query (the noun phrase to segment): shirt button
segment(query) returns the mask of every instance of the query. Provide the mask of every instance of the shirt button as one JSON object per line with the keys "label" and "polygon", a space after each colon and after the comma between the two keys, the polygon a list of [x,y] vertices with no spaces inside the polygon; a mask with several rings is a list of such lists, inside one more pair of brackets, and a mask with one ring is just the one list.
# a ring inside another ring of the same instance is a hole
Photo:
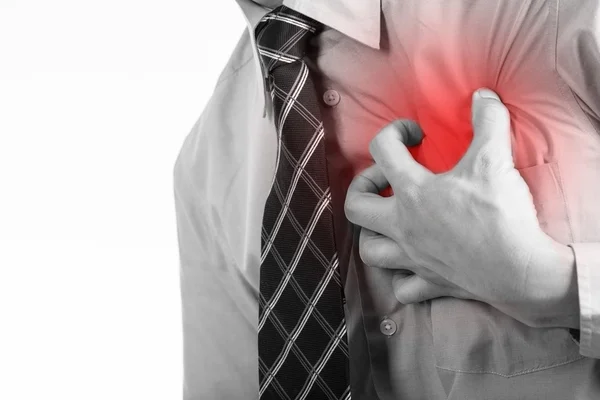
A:
{"label": "shirt button", "polygon": [[338,104],[340,100],[340,96],[338,92],[334,90],[330,89],[331,90],[328,90],[324,93],[323,98],[324,102],[329,106],[334,106]]}
{"label": "shirt button", "polygon": [[397,331],[397,327],[396,323],[392,320],[388,318],[387,318],[380,322],[380,332],[387,336],[392,336]]}

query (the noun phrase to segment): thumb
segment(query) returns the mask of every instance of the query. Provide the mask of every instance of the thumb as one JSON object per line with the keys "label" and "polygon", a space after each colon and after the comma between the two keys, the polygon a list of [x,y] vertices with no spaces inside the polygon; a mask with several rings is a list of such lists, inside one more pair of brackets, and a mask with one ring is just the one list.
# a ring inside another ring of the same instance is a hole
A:
{"label": "thumb", "polygon": [[495,92],[486,88],[481,88],[473,93],[471,113],[472,117],[473,139],[469,148],[459,163],[463,167],[473,169],[477,172],[514,166],[512,157],[510,117],[508,110]]}
{"label": "thumb", "polygon": [[431,299],[450,295],[449,289],[430,282],[417,275],[411,275],[407,276],[402,273],[396,273],[393,278],[392,283],[395,296],[400,303],[407,304],[416,303]]}

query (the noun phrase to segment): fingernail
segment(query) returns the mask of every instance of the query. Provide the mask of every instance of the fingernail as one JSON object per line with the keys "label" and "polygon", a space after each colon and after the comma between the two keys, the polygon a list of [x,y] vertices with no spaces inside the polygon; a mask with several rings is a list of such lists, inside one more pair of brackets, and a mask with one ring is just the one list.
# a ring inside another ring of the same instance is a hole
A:
{"label": "fingernail", "polygon": [[494,99],[500,101],[500,99],[498,95],[496,93],[489,89],[485,88],[480,88],[482,89],[478,89],[476,92],[481,98],[490,99]]}

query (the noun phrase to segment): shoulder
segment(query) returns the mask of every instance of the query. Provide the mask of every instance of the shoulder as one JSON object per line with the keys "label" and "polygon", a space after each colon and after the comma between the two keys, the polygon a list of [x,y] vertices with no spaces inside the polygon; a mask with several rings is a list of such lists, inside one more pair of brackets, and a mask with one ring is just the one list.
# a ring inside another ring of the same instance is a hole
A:
{"label": "shoulder", "polygon": [[245,27],[226,65],[221,73],[217,82],[217,86],[228,80],[237,74],[241,70],[248,67],[252,68],[253,64],[252,62],[254,57],[253,54],[252,42],[250,38],[249,30]]}
{"label": "shoulder", "polygon": [[[196,122],[184,140],[175,164],[175,172],[178,177],[178,186],[196,188],[195,192],[215,204],[219,203],[226,194],[227,186],[240,169],[245,169],[250,161],[251,142],[269,142],[277,136],[271,133],[269,121],[262,118],[263,112],[262,102],[263,98],[262,84],[256,72],[252,43],[247,28],[239,40],[220,76],[213,92]],[[217,172],[222,179],[214,180]]]}

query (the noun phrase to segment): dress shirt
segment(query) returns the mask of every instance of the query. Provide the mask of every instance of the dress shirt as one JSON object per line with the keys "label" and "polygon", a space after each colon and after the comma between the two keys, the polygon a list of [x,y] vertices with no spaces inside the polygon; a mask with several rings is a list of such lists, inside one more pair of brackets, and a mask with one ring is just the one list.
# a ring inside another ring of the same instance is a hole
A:
{"label": "dress shirt", "polygon": [[[595,0],[451,0],[419,1],[291,0],[282,3],[328,26],[316,39],[306,58],[321,96],[337,243],[347,302],[346,313],[350,345],[353,399],[585,399],[600,395],[599,361],[600,355],[600,206],[600,72],[600,4]],[[372,163],[367,144],[384,125],[397,118],[415,119],[425,131],[425,141],[411,152],[418,162],[437,172],[451,168],[468,145],[471,136],[469,106],[471,92],[484,85],[498,92],[511,113],[514,164],[530,187],[541,227],[557,241],[570,245],[575,252],[581,313],[580,343],[575,342],[566,328],[544,329],[528,327],[483,303],[447,298],[406,306],[398,304],[391,289],[391,272],[364,266],[358,254],[358,229],[346,220],[343,211],[346,190],[353,176]],[[276,136],[269,96],[254,40],[254,27],[270,9],[250,0],[237,0],[249,24],[221,75],[209,104],[186,138],[174,167],[175,198],[180,251],[184,333],[184,399],[257,399],[258,385],[257,330],[261,224],[264,206],[275,171]]]}

